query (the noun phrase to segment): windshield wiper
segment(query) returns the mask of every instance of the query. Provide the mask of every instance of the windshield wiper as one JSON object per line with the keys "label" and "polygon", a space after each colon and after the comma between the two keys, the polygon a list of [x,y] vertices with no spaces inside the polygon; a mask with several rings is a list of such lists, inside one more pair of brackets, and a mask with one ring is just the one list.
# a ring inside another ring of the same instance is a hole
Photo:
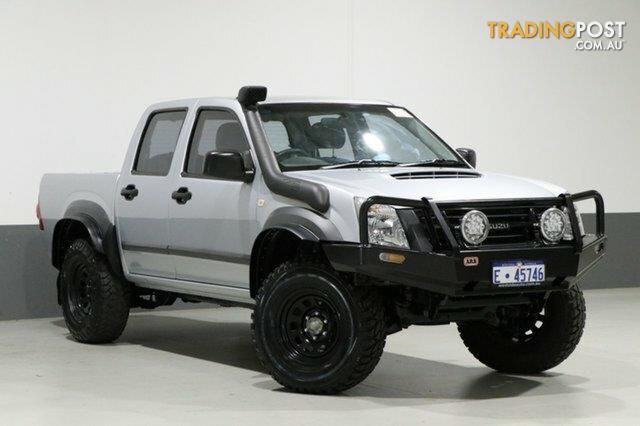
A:
{"label": "windshield wiper", "polygon": [[429,160],[417,162],[409,163],[403,163],[397,166],[399,167],[465,167],[466,169],[467,165],[466,164],[457,160],[439,159],[432,159],[434,160]]}
{"label": "windshield wiper", "polygon": [[341,168],[364,167],[394,167],[400,165],[400,163],[394,161],[384,160],[362,159],[360,160],[347,162],[325,166],[321,167],[321,169],[336,169]]}

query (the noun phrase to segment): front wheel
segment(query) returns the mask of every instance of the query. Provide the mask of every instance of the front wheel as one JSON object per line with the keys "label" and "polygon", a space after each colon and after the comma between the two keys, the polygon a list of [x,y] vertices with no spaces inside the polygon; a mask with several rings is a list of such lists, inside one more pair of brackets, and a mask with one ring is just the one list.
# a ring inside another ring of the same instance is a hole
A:
{"label": "front wheel", "polygon": [[378,292],[374,288],[356,287],[347,282],[329,267],[320,264],[287,262],[275,269],[265,280],[256,297],[256,304],[252,320],[253,338],[259,358],[275,380],[287,388],[298,392],[332,394],[351,388],[366,378],[377,364],[382,354],[385,342],[384,308]]}
{"label": "front wheel", "polygon": [[497,326],[482,322],[462,322],[457,325],[462,340],[474,357],[487,366],[501,372],[517,374],[534,374],[553,368],[562,362],[572,353],[579,342],[583,332],[586,315],[584,298],[581,290],[576,286],[566,291],[552,293],[544,305],[537,309],[532,310],[525,315],[502,315]]}

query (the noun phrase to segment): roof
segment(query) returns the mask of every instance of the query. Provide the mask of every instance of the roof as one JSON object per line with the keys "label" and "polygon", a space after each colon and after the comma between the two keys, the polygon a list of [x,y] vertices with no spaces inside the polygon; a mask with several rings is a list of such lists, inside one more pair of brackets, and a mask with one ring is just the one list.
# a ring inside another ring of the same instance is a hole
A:
{"label": "roof", "polygon": [[[258,104],[272,104],[295,103],[320,103],[374,105],[394,106],[393,104],[385,101],[375,100],[351,99],[346,99],[322,97],[271,97]],[[208,105],[225,106],[229,108],[238,108],[240,107],[235,98],[227,97],[204,97],[200,98],[193,98],[173,100],[155,103],[150,106],[148,110],[156,110],[162,108],[169,108],[184,107],[194,105]]]}
{"label": "roof", "polygon": [[394,104],[386,101],[377,100],[332,98],[328,97],[269,97],[264,101],[259,103],[264,104],[294,103],[329,103],[352,104],[381,105],[385,105],[390,106]]}

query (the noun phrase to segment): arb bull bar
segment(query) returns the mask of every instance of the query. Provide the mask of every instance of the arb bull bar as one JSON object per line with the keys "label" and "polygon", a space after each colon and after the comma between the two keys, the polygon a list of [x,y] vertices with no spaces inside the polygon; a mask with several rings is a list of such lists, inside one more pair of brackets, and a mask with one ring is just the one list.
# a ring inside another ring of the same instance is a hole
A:
{"label": "arb bull bar", "polygon": [[[568,289],[603,257],[606,247],[604,204],[602,196],[595,190],[572,194],[564,194],[557,198],[545,200],[555,205],[566,207],[574,237],[572,241],[559,244],[543,243],[539,241],[528,244],[511,244],[470,247],[457,239],[437,202],[427,198],[416,200],[377,196],[368,198],[362,205],[359,213],[360,243],[323,243],[324,250],[333,267],[338,271],[353,272],[361,276],[375,278],[367,281],[383,285],[403,285],[415,287],[450,296],[483,295],[555,291]],[[409,249],[375,245],[369,243],[367,212],[373,204],[383,204],[403,208],[420,210],[425,220],[426,233],[436,230],[445,237],[446,248]],[[496,262],[509,260],[535,260],[545,262],[546,278],[544,282],[529,285],[499,287],[492,284],[491,279],[492,265]],[[589,200],[594,200],[596,208],[596,233],[581,235],[575,202]],[[499,200],[490,202],[503,204],[541,201],[535,200]]]}

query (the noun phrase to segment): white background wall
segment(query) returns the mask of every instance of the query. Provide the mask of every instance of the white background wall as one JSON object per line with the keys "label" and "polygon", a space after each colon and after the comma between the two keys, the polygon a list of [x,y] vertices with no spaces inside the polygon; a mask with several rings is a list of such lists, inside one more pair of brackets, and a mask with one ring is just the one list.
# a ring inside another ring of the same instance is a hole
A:
{"label": "white background wall", "polygon": [[[312,95],[387,99],[408,106],[453,146],[475,147],[479,154],[479,168],[544,179],[567,187],[570,191],[597,188],[604,193],[609,212],[640,211],[640,168],[636,166],[640,153],[640,2],[632,1],[397,1],[336,0],[312,1],[54,1],[0,0],[0,224],[33,223],[39,179],[44,172],[118,171],[132,131],[143,109],[150,103],[171,98],[223,95],[233,97],[242,84],[267,84],[272,95]],[[487,20],[626,20],[625,45],[623,52],[575,52],[572,41],[542,40],[491,40],[488,36]]]}

